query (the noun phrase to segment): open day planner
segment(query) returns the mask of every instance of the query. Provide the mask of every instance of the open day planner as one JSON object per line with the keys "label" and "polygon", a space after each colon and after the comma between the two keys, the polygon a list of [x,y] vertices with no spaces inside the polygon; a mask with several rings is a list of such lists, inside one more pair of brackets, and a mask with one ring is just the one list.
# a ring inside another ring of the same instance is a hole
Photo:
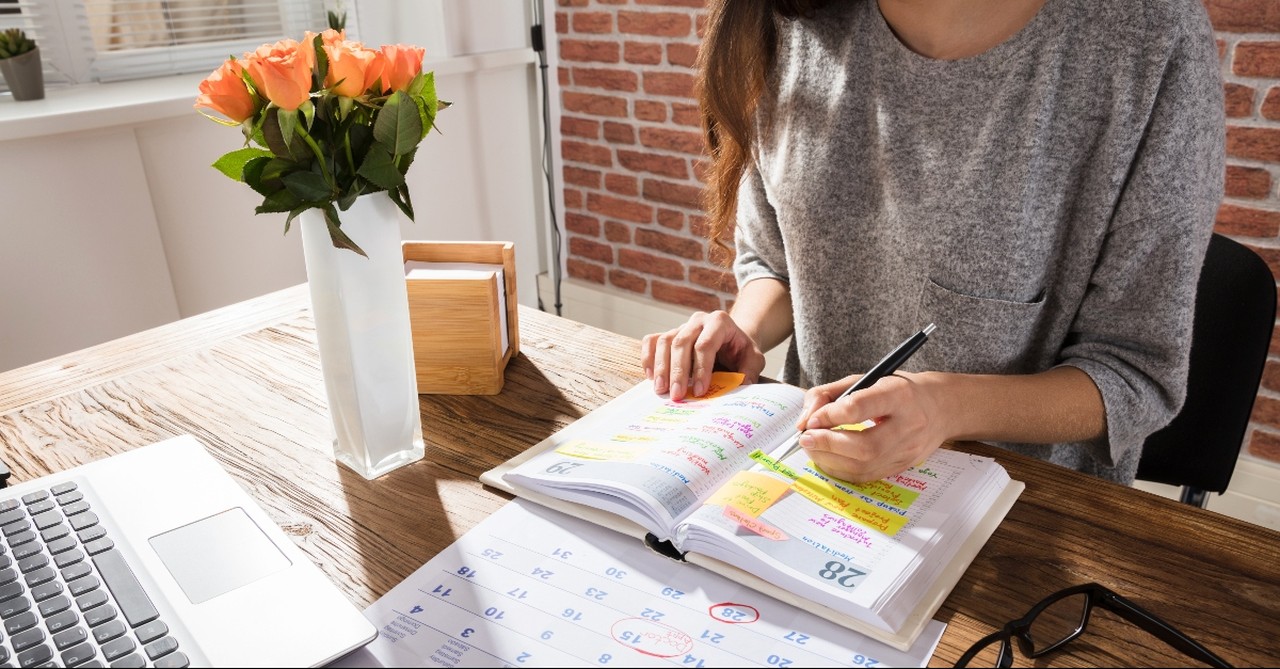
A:
{"label": "open day planner", "polygon": [[638,546],[630,537],[522,500],[515,500],[485,519],[367,608],[364,616],[380,629],[376,640],[329,666],[338,667],[573,667],[679,666],[684,667],[856,667],[927,666],[946,626],[933,620],[910,650],[903,652],[724,578],[667,558]]}
{"label": "open day planner", "polygon": [[741,374],[718,373],[705,396],[676,403],[654,393],[650,382],[641,383],[517,457],[481,476],[483,482],[639,539],[660,549],[672,546],[684,559],[903,650],[910,648],[1024,487],[992,459],[943,449],[897,476],[856,486],[825,476],[800,450],[781,463],[769,456],[783,452],[802,408],[803,390],[784,384],[741,385]]}

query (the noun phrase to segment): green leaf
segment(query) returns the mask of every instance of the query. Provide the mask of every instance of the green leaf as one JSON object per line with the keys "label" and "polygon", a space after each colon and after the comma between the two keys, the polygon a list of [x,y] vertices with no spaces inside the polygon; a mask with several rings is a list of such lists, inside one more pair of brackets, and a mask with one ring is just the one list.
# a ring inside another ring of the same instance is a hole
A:
{"label": "green leaf", "polygon": [[276,116],[281,134],[281,139],[286,146],[292,144],[297,128],[299,117],[296,111],[277,110]]}
{"label": "green leaf", "polygon": [[330,199],[333,193],[329,185],[322,176],[313,172],[301,170],[287,174],[282,177],[285,187],[301,201],[326,201]]}
{"label": "green leaf", "polygon": [[286,189],[283,188],[265,197],[263,203],[254,209],[256,214],[269,213],[288,212],[298,206],[301,202],[297,197]]}
{"label": "green leaf", "polygon": [[398,169],[394,158],[380,142],[371,146],[364,160],[357,171],[357,173],[379,188],[388,190],[396,188],[404,183],[404,177]]}
{"label": "green leaf", "polygon": [[270,157],[272,152],[250,147],[245,147],[225,154],[215,161],[212,166],[233,180],[244,182],[244,170],[246,165],[255,158]]}
{"label": "green leaf", "polygon": [[269,195],[279,189],[281,185],[278,179],[271,180],[263,178],[263,174],[271,162],[276,160],[268,151],[266,156],[260,156],[251,160],[244,166],[243,181],[255,191],[264,196]]}
{"label": "green leaf", "polygon": [[391,199],[404,214],[412,221],[415,219],[407,185],[402,185],[395,189],[391,189],[387,191]]}
{"label": "green leaf", "polygon": [[293,136],[291,142],[286,142],[278,119],[292,116],[287,112],[281,114],[277,108],[271,107],[264,116],[261,131],[266,144],[276,156],[305,164],[314,160],[314,156],[298,136]]}
{"label": "green leaf", "polygon": [[416,103],[403,91],[397,91],[385,103],[374,124],[373,133],[376,140],[390,148],[397,155],[406,153],[419,143],[422,137],[422,119]]}
{"label": "green leaf", "polygon": [[438,113],[439,103],[434,82],[434,72],[419,73],[410,84],[407,90],[418,105],[423,128],[420,139],[426,135],[434,125],[434,121]]}
{"label": "green leaf", "polygon": [[312,90],[318,90],[324,86],[324,82],[327,76],[329,61],[327,53],[323,47],[323,40],[321,34],[316,34],[313,40],[313,48],[316,58],[315,68],[313,72],[314,79],[312,87]]}
{"label": "green leaf", "polygon": [[332,242],[335,248],[351,250],[367,258],[367,254],[352,240],[341,230],[337,211],[331,203],[323,207],[325,218],[330,234]]}

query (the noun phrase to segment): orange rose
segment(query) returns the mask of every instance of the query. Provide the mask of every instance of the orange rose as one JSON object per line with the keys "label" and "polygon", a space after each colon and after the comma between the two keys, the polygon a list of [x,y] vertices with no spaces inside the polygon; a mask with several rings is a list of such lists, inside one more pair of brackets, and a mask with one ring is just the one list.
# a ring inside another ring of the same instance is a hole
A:
{"label": "orange rose", "polygon": [[237,123],[242,123],[253,116],[257,109],[257,101],[240,76],[244,68],[238,60],[230,59],[199,84],[200,93],[195,102],[195,109],[207,108]]}
{"label": "orange rose", "polygon": [[366,48],[359,42],[344,41],[333,45],[325,44],[324,48],[329,60],[329,64],[325,85],[330,88],[334,94],[345,97],[357,97],[366,91],[366,73],[375,62],[379,53]]}
{"label": "orange rose", "polygon": [[382,79],[382,92],[403,90],[421,72],[425,50],[420,47],[399,44],[397,45],[384,45],[380,51],[384,58],[383,70],[380,74]]}
{"label": "orange rose", "polygon": [[271,45],[264,45],[252,54],[246,54],[246,66],[251,78],[261,94],[282,109],[292,112],[309,99],[312,73],[306,54],[295,40],[285,39]]}
{"label": "orange rose", "polygon": [[[308,62],[308,66],[314,69],[315,63],[314,39],[317,34],[306,30],[304,39],[300,47],[305,54]],[[332,45],[339,44],[345,41],[345,30],[340,31],[332,29],[327,29],[320,33],[322,40],[322,45],[326,47]]]}

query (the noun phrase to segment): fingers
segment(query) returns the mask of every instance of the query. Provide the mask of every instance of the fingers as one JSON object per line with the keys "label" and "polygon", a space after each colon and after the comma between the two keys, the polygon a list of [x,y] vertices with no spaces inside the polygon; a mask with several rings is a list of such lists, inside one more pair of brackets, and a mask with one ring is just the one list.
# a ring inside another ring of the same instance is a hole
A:
{"label": "fingers", "polygon": [[717,362],[744,375],[744,383],[755,383],[764,369],[765,359],[754,341],[722,310],[711,313],[697,312],[683,325],[666,332],[644,336],[641,343],[641,364],[658,394],[670,393],[671,399],[678,401],[690,396],[701,396],[708,390]]}

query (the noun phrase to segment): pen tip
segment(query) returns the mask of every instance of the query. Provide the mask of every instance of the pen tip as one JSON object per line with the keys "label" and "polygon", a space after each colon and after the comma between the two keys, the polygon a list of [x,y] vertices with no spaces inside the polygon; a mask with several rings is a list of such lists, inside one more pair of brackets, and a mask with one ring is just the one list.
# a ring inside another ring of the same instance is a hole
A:
{"label": "pen tip", "polygon": [[924,328],[923,333],[927,336],[931,335],[936,328],[935,324],[931,323]]}

